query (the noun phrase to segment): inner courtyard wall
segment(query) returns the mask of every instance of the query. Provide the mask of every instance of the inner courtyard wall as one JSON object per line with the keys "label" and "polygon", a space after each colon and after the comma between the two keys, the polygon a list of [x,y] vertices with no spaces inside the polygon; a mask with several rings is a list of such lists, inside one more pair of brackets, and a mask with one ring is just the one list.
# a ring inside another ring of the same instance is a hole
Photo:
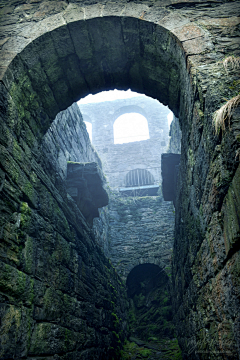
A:
{"label": "inner courtyard wall", "polygon": [[[126,281],[127,276],[134,267],[140,264],[147,263],[158,265],[171,276],[171,261],[173,249],[175,211],[172,202],[164,202],[161,192],[161,154],[167,151],[169,144],[169,128],[167,116],[170,112],[168,108],[151,98],[144,96],[139,96],[127,99],[85,104],[79,105],[85,121],[91,121],[93,134],[92,142],[102,161],[103,169],[110,186],[109,205],[105,208],[100,210],[100,217],[94,220],[94,229],[97,240],[123,280]],[[144,114],[148,122],[150,140],[137,141],[121,144],[114,144],[113,133],[113,125],[117,118],[125,112],[136,112]],[[160,186],[159,196],[146,196],[148,192],[143,191],[142,196],[130,197],[118,190],[126,187],[126,176],[130,170],[139,169],[147,169],[154,176],[154,185]]]}
{"label": "inner courtyard wall", "polygon": [[[118,100],[79,105],[84,120],[92,123],[92,142],[102,161],[105,175],[106,174],[109,184],[112,189],[118,189],[125,186],[125,179],[128,172],[135,169],[146,169],[154,176],[154,185],[160,185],[161,181],[161,154],[167,151],[169,140],[169,129],[167,116],[171,112],[167,107],[161,104],[157,100],[144,96],[139,96],[126,99],[120,99]],[[149,140],[136,141],[122,144],[114,144],[113,124],[118,117],[127,113],[138,113],[142,115],[147,119],[149,131]]]}

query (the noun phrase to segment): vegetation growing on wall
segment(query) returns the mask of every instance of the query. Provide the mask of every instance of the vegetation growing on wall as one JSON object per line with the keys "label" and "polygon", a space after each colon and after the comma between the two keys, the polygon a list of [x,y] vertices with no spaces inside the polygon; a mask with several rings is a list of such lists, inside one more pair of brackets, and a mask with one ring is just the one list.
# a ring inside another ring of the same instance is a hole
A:
{"label": "vegetation growing on wall", "polygon": [[216,134],[218,134],[221,128],[224,132],[226,130],[226,126],[225,122],[228,121],[228,125],[230,130],[230,122],[234,109],[240,105],[240,94],[235,97],[231,99],[218,110],[214,113],[213,118],[213,125],[215,126],[215,130]]}
{"label": "vegetation growing on wall", "polygon": [[229,67],[230,67],[234,70],[240,67],[240,57],[231,56],[227,56],[223,61],[223,65],[225,70],[228,75],[229,71]]}
{"label": "vegetation growing on wall", "polygon": [[127,279],[128,295],[130,299],[129,318],[130,341],[125,344],[124,349],[122,353],[123,359],[132,359],[136,356],[141,359],[145,358],[158,359],[160,352],[163,359],[181,359],[181,353],[175,337],[169,284],[169,280],[164,270],[157,266],[152,264],[144,264],[136,267],[132,270]]}

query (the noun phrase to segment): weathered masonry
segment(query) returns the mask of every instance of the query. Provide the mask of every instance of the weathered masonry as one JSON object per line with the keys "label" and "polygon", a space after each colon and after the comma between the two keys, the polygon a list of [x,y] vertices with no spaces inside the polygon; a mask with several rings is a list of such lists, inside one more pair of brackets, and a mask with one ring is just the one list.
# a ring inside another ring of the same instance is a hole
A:
{"label": "weathered masonry", "polygon": [[[147,195],[147,191],[151,191],[156,195],[161,179],[161,154],[167,151],[169,133],[167,116],[170,112],[168,108],[162,105],[156,100],[143,96],[126,99],[89,104],[81,104],[80,108],[84,121],[89,121],[92,125],[92,142],[102,161],[105,173],[111,189],[120,189],[126,193],[128,188],[132,188],[129,193],[136,187],[143,186],[143,195]],[[149,139],[140,141],[121,144],[114,144],[114,125],[118,117],[127,113],[137,113],[143,115],[146,119],[149,131]]]}
{"label": "weathered masonry", "polygon": [[[121,277],[125,282],[131,270],[139,264],[151,263],[159,266],[170,274],[173,245],[174,221],[174,209],[171,203],[163,201],[161,190],[161,154],[167,151],[169,144],[169,130],[167,116],[170,110],[155,100],[145,96],[139,96],[126,99],[79,105],[84,120],[92,123],[92,142],[102,161],[103,169],[110,187],[109,202],[108,208],[100,209],[100,218],[94,220],[96,237],[107,255]],[[120,114],[135,112],[145,115],[149,130],[149,139],[121,144],[114,144],[113,133],[113,126]]]}
{"label": "weathered masonry", "polygon": [[[179,120],[182,132],[181,157],[176,198],[175,238],[172,269],[174,312],[178,338],[185,359],[204,359],[208,357],[238,359],[240,352],[240,265],[240,207],[239,190],[240,186],[239,63],[239,18],[240,2],[227,0],[195,1],[166,0],[158,1],[106,1],[93,4],[89,1],[46,1],[2,0],[0,4],[1,28],[0,86],[1,128],[0,134],[1,156],[0,174],[1,208],[0,231],[1,240],[0,261],[1,344],[0,355],[2,359],[22,358],[33,359],[110,359],[116,357],[126,333],[124,286],[95,241],[89,226],[73,200],[67,194],[64,181],[52,169],[50,161],[42,149],[42,139],[57,114],[87,94],[115,88],[135,90],[157,99],[170,108]],[[216,126],[216,132],[213,125],[213,114],[219,109]],[[224,103],[229,111],[222,117]]]}

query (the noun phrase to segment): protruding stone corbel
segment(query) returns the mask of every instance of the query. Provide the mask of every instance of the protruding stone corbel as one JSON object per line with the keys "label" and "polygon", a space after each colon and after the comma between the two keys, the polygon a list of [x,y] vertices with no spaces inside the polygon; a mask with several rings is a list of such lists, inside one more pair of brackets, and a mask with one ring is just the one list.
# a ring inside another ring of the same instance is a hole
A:
{"label": "protruding stone corbel", "polygon": [[88,223],[92,226],[94,218],[99,216],[98,209],[102,207],[107,205],[109,201],[108,195],[104,187],[106,182],[103,174],[100,168],[97,163],[93,162],[89,163],[68,162],[67,173],[67,191],[72,197],[76,202],[78,207],[86,219]]}

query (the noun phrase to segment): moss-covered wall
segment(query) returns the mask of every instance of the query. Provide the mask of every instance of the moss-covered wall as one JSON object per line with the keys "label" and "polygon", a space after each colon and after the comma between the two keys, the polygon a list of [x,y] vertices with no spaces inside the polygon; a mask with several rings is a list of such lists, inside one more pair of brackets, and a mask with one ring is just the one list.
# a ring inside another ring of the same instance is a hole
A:
{"label": "moss-covered wall", "polygon": [[[211,355],[218,359],[227,358],[238,359],[240,352],[239,325],[240,318],[239,283],[240,215],[239,196],[240,192],[239,181],[239,140],[240,126],[239,107],[232,108],[230,116],[225,118],[226,130],[220,127],[219,131],[215,132],[212,113],[214,109],[219,108],[236,95],[236,90],[232,85],[238,77],[235,68],[228,62],[225,69],[223,61],[208,66],[209,79],[204,77],[203,84],[197,84],[196,88],[193,115],[181,122],[183,138],[176,207],[175,241],[173,255],[173,272],[175,320],[177,325],[179,342],[184,351],[184,357],[188,359],[204,359]],[[216,84],[212,80],[218,76],[222,80]]]}
{"label": "moss-covered wall", "polygon": [[[0,201],[2,214],[1,219],[0,280],[0,359],[35,359],[40,357],[46,359],[108,359],[117,358],[126,333],[126,310],[127,304],[125,288],[117,274],[96,243],[93,234],[72,198],[67,194],[63,178],[65,163],[58,163],[58,153],[70,151],[75,138],[79,136],[86,140],[82,142],[78,151],[74,148],[71,156],[76,155],[78,161],[91,160],[93,156],[99,161],[89,142],[85,127],[80,116],[71,117],[71,111],[66,111],[66,128],[64,133],[57,119],[41,144],[31,131],[25,132],[22,127],[17,142],[15,134],[7,130],[7,136],[1,138],[9,146],[1,150],[1,196]],[[27,142],[29,133],[34,144],[32,152]],[[1,122],[1,131],[8,128]],[[69,124],[75,125],[69,132]],[[55,123],[59,125],[57,134]]]}
{"label": "moss-covered wall", "polygon": [[164,270],[158,266],[149,263],[136,266],[129,274],[127,280],[127,290],[130,301],[129,316],[129,329],[130,335],[129,340],[122,351],[124,360],[128,360],[134,357],[141,359],[144,358],[153,359],[159,359],[159,355],[164,360],[182,359],[180,349],[176,337],[173,321],[173,317],[171,301],[171,281]]}

